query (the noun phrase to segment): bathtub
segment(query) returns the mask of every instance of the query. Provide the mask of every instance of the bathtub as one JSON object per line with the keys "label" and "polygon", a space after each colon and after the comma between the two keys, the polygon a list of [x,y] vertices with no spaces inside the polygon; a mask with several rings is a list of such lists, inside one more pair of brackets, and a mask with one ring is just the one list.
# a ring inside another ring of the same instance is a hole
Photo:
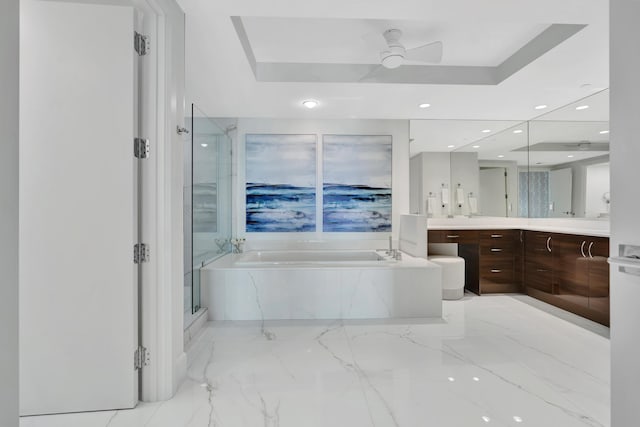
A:
{"label": "bathtub", "polygon": [[208,307],[209,320],[323,319],[357,319],[380,318],[442,317],[442,288],[440,267],[422,258],[414,258],[404,253],[401,261],[394,260],[384,256],[384,251],[364,250],[319,250],[299,251],[281,250],[277,251],[256,251],[239,254],[229,254],[203,267],[201,271],[201,288],[203,305]]}
{"label": "bathtub", "polygon": [[342,264],[347,263],[356,264],[363,263],[367,265],[370,263],[377,265],[383,263],[396,262],[396,260],[388,258],[383,251],[367,250],[331,251],[333,250],[309,250],[305,251],[254,251],[240,254],[234,262],[239,266],[291,265],[337,263]]}

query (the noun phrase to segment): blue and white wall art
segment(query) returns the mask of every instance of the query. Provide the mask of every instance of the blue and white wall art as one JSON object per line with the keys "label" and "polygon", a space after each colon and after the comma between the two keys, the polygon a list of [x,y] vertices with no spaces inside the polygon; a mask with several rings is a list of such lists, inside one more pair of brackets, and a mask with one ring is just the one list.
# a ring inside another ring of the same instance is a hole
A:
{"label": "blue and white wall art", "polygon": [[307,135],[246,134],[246,232],[315,232],[316,226],[316,135]]}
{"label": "blue and white wall art", "polygon": [[323,232],[391,232],[392,214],[392,136],[323,135]]}

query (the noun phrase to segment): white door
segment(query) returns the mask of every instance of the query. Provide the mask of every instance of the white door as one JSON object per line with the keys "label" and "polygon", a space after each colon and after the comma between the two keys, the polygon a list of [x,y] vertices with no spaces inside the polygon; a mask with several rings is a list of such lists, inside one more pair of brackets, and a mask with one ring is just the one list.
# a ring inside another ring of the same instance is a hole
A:
{"label": "white door", "polygon": [[488,216],[507,217],[507,211],[506,168],[489,168],[487,169],[480,169],[479,213],[484,216]]}
{"label": "white door", "polygon": [[573,217],[572,204],[572,172],[570,168],[564,168],[566,169],[553,170],[549,172],[549,217]]}
{"label": "white door", "polygon": [[129,7],[63,2],[23,0],[21,12],[20,268],[20,403],[22,415],[130,408],[136,405],[138,398],[138,374],[134,367],[134,352],[138,343],[137,268],[133,261],[133,248],[137,234],[137,202],[135,161],[133,156],[134,118],[134,10]]}

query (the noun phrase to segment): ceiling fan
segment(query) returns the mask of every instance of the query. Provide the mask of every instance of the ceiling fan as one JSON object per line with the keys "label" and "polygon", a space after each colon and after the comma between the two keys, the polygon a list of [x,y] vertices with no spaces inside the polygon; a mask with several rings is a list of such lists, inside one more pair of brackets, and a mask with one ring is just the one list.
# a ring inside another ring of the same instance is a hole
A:
{"label": "ceiling fan", "polygon": [[394,69],[405,63],[405,61],[411,61],[425,63],[439,63],[442,58],[442,49],[443,45],[441,41],[435,41],[410,49],[406,49],[400,41],[402,35],[402,31],[398,29],[389,29],[380,34],[372,34],[364,37],[373,44],[375,43],[380,50],[380,58],[381,66],[388,69]]}

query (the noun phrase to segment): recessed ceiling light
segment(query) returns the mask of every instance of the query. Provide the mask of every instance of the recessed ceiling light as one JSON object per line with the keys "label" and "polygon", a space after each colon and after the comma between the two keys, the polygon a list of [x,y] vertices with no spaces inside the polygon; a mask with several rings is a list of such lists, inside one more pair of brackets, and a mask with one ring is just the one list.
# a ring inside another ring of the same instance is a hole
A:
{"label": "recessed ceiling light", "polygon": [[577,107],[576,106],[576,110],[584,110],[589,108],[589,105],[581,105]]}
{"label": "recessed ceiling light", "polygon": [[476,148],[480,148],[480,146],[478,145],[474,145],[471,147]]}
{"label": "recessed ceiling light", "polygon": [[484,133],[488,133],[492,131],[489,129],[485,129],[480,132]]}
{"label": "recessed ceiling light", "polygon": [[431,106],[431,104],[427,103],[421,103],[423,104],[419,104],[419,108],[423,108],[421,109],[427,108]]}
{"label": "recessed ceiling light", "polygon": [[611,131],[607,130],[603,130],[598,133],[602,134],[607,134]]}
{"label": "recessed ceiling light", "polygon": [[504,155],[499,155],[496,157],[500,158],[504,158]]}
{"label": "recessed ceiling light", "polygon": [[519,423],[523,422],[523,419],[521,417],[517,416],[513,416],[514,421],[518,422]]}
{"label": "recessed ceiling light", "polygon": [[484,422],[486,423],[490,422],[490,418],[487,416],[483,416],[481,417]]}
{"label": "recessed ceiling light", "polygon": [[544,104],[540,104],[542,105],[538,105],[534,107],[534,109],[539,110],[547,108],[548,106]]}
{"label": "recessed ceiling light", "polygon": [[573,156],[575,155],[569,155],[566,157],[571,158],[575,157]]}
{"label": "recessed ceiling light", "polygon": [[519,134],[523,132],[523,130],[519,129],[515,130],[512,132],[515,134]]}
{"label": "recessed ceiling light", "polygon": [[453,148],[456,146],[454,145],[448,145],[447,148]]}
{"label": "recessed ceiling light", "polygon": [[302,105],[309,109],[312,109],[318,106],[318,101],[311,99],[307,100],[302,101]]}
{"label": "recessed ceiling light", "polygon": [[477,382],[481,380],[477,377],[473,377],[473,380]]}
{"label": "recessed ceiling light", "polygon": [[201,143],[200,145],[205,148],[209,146],[208,145],[207,143]]}
{"label": "recessed ceiling light", "polygon": [[452,377],[448,377],[448,379],[450,382],[454,382],[455,380],[456,379]]}

